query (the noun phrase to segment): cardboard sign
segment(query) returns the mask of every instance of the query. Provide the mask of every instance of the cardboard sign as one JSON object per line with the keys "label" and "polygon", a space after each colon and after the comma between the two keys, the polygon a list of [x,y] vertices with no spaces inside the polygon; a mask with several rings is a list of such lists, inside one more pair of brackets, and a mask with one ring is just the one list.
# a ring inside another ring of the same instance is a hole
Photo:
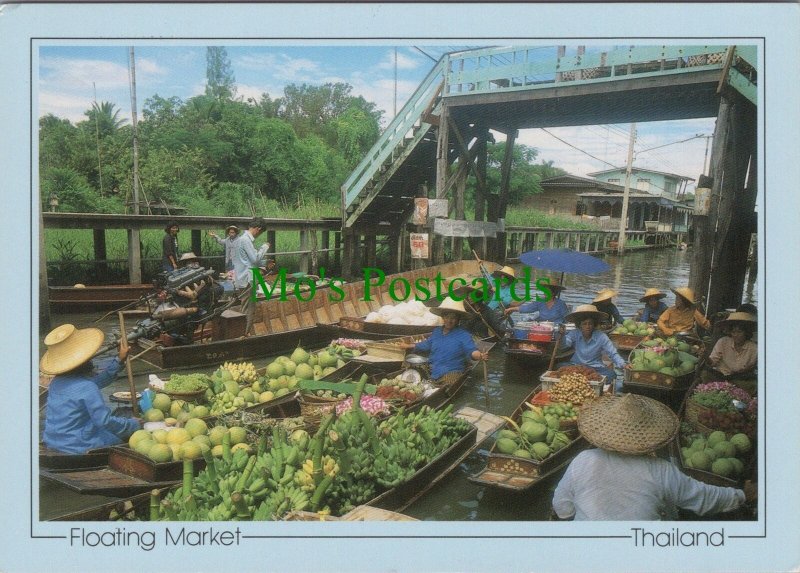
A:
{"label": "cardboard sign", "polygon": [[429,237],[428,233],[410,233],[410,238],[411,258],[416,259],[429,259],[429,249],[428,247]]}

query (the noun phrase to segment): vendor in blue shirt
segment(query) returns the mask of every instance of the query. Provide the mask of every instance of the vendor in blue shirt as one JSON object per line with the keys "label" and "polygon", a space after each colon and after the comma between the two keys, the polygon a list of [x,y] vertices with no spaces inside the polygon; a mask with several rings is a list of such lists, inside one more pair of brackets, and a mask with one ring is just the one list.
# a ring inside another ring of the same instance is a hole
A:
{"label": "vendor in blue shirt", "polygon": [[538,312],[537,320],[544,322],[552,322],[558,324],[563,323],[565,318],[569,312],[569,306],[560,298],[560,294],[566,289],[562,284],[550,284],[545,287],[548,291],[538,295],[541,298],[545,296],[547,300],[538,301],[534,300],[507,309],[506,314],[517,311],[521,313],[529,313]]}
{"label": "vendor in blue shirt", "polygon": [[[607,288],[599,291],[592,302],[598,311],[603,313],[610,317],[611,322],[610,325],[612,327],[619,324],[623,324],[624,320],[616,306],[612,301],[617,292],[612,289],[608,289]],[[602,322],[605,322],[609,319],[607,319]]]}
{"label": "vendor in blue shirt", "polygon": [[442,302],[439,307],[431,309],[432,313],[441,317],[443,321],[443,326],[436,327],[428,338],[415,344],[410,343],[403,346],[405,349],[417,352],[429,353],[432,380],[438,384],[449,383],[452,376],[461,374],[466,368],[469,360],[488,360],[488,354],[479,351],[470,333],[459,325],[459,319],[471,317],[471,313],[465,310],[463,301],[455,301],[448,296]]}
{"label": "vendor in blue shirt", "polygon": [[648,322],[653,323],[657,322],[662,313],[668,309],[667,305],[661,299],[665,298],[666,294],[662,293],[656,288],[647,288],[644,295],[639,301],[645,303],[644,309],[639,311],[639,320],[643,322]]}
{"label": "vendor in blue shirt", "polygon": [[476,304],[476,310],[478,310],[486,323],[498,336],[502,337],[508,330],[505,311],[515,300],[512,295],[516,282],[516,275],[514,269],[508,265],[494,271],[491,275],[494,279],[498,279],[500,286],[498,289],[492,289],[490,283],[489,298],[485,303],[480,304]]}
{"label": "vendor in blue shirt", "polygon": [[143,425],[139,419],[113,416],[101,393],[101,389],[111,383],[122,368],[128,353],[128,346],[121,340],[118,356],[95,361],[91,359],[104,342],[104,332],[95,328],[78,329],[70,324],[64,324],[48,334],[44,341],[48,348],[40,362],[40,369],[43,373],[55,376],[49,385],[43,436],[44,446],[65,453],[80,454],[92,449],[118,444],[125,440]]}
{"label": "vendor in blue shirt", "polygon": [[[608,356],[615,367],[621,369],[626,366],[626,362],[620,355],[608,336],[603,332],[596,330],[599,323],[606,317],[605,313],[599,312],[594,305],[579,305],[576,310],[566,316],[566,320],[574,322],[577,328],[563,335],[561,341],[562,347],[575,349],[570,361],[558,365],[559,367],[570,365],[585,365],[608,377],[608,381],[613,383],[616,377],[614,370],[608,367],[602,362],[603,353]],[[564,328],[562,324],[562,333]]]}

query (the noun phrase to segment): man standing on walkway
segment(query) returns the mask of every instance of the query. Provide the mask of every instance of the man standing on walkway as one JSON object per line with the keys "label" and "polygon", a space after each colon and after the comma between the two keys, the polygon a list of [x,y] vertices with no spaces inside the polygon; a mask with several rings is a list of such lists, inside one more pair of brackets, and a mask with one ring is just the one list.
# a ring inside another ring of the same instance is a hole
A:
{"label": "man standing on walkway", "polygon": [[253,274],[253,268],[265,266],[265,255],[271,245],[265,242],[257,251],[254,246],[254,240],[266,230],[267,224],[265,219],[256,217],[248,224],[248,230],[242,233],[236,240],[233,251],[234,283],[236,295],[241,303],[241,312],[247,316],[246,334],[250,336],[255,312],[255,296],[252,288]]}
{"label": "man standing on walkway", "polygon": [[162,271],[169,272],[177,269],[178,249],[177,235],[179,231],[179,227],[177,223],[173,221],[168,224],[165,228],[165,235],[162,241]]}

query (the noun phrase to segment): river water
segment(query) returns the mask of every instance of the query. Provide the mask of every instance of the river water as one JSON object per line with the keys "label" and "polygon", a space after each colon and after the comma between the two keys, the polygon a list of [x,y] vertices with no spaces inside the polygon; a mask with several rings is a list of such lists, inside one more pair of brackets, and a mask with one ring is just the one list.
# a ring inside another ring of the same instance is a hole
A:
{"label": "river water", "polygon": [[[489,439],[458,468],[403,512],[420,520],[453,521],[531,521],[548,519],[553,491],[560,475],[539,484],[528,494],[515,494],[493,490],[468,482],[467,477],[478,472],[484,467],[491,439]],[[656,287],[667,293],[666,304],[672,304],[674,298],[668,289],[688,285],[691,253],[668,249],[632,252],[622,257],[608,257],[611,269],[603,274],[592,276],[565,275],[563,282],[567,287],[561,297],[573,307],[591,302],[595,292],[603,288],[612,288],[619,293],[615,301],[623,317],[631,316],[644,305],[638,301],[647,287]],[[502,350],[498,348],[491,353],[488,363],[488,386],[484,380],[482,367],[476,368],[455,401],[455,407],[468,406],[501,415],[509,415],[532,390],[544,368],[539,371],[517,369],[506,363]],[[40,486],[40,519],[45,519],[102,503],[113,499],[100,496],[80,496],[64,488],[41,481]],[[100,315],[64,315],[51,317],[54,325],[70,321],[80,327],[89,326]],[[148,375],[153,369],[138,361],[134,369],[137,388],[146,388]],[[122,377],[106,389],[107,393],[128,389],[127,379]],[[756,302],[751,282],[742,302]],[[114,327],[114,320],[110,318],[97,325],[107,331]],[[534,270],[532,277],[549,276],[557,281],[559,276]],[[268,364],[272,357],[253,361],[257,367]]]}

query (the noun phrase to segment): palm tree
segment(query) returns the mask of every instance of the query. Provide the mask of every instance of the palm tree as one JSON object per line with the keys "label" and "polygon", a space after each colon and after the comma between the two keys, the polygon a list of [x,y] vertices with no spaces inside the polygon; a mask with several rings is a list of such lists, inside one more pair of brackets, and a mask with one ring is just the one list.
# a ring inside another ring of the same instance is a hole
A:
{"label": "palm tree", "polygon": [[115,103],[104,101],[99,104],[94,102],[91,109],[86,111],[85,114],[89,120],[88,126],[96,130],[97,135],[102,138],[113,134],[128,121],[119,117],[120,110],[115,108]]}

